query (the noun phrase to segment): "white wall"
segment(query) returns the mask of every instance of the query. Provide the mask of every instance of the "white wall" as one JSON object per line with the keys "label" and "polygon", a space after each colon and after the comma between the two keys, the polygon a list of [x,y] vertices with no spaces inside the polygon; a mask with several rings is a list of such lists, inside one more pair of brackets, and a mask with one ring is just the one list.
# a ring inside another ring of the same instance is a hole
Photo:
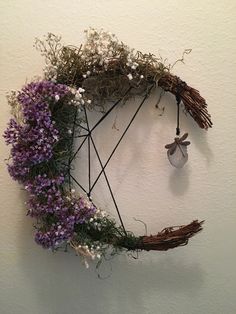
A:
{"label": "white wall", "polygon": [[[73,314],[77,313],[92,314],[144,314],[154,313],[167,314],[236,314],[235,294],[236,284],[235,258],[236,182],[235,178],[236,144],[236,87],[236,58],[235,23],[236,3],[232,0],[217,1],[203,0],[160,1],[156,0],[117,1],[63,0],[6,1],[0,0],[1,20],[0,34],[1,54],[0,62],[1,98],[0,133],[2,134],[10,115],[5,96],[7,90],[20,88],[24,82],[41,73],[43,61],[32,45],[34,38],[50,31],[63,36],[65,43],[78,45],[83,39],[83,30],[89,26],[105,28],[117,34],[123,41],[142,51],[159,53],[173,62],[180,56],[185,48],[192,48],[193,52],[186,59],[186,65],[177,64],[174,72],[199,90],[207,99],[215,127],[207,132],[198,129],[192,121],[182,116],[182,129],[189,132],[192,144],[190,148],[188,165],[182,171],[177,171],[169,166],[163,146],[172,140],[175,130],[175,109],[174,98],[166,94],[161,104],[166,106],[165,114],[160,118],[154,106],[158,91],[141,112],[108,168],[108,173],[127,227],[137,233],[142,234],[144,228],[133,217],[147,222],[150,234],[170,225],[188,223],[195,218],[206,219],[204,231],[189,242],[188,246],[164,253],[141,253],[138,261],[123,255],[112,261],[112,274],[107,280],[98,280],[93,267],[86,271],[75,254],[53,254],[35,245],[32,236],[32,222],[25,214],[23,193],[18,185],[9,178],[4,162],[8,155],[8,149],[1,139],[0,206],[0,237],[1,241],[0,260],[0,314]],[[103,159],[112,147],[112,137],[117,137],[120,133],[111,129],[114,116],[98,131],[97,142],[103,149]],[[95,201],[110,209],[115,216],[105,185],[102,181],[94,196]],[[124,121],[134,104],[130,103],[118,113],[117,124],[121,131]],[[108,262],[101,270],[102,275],[110,272]]]}

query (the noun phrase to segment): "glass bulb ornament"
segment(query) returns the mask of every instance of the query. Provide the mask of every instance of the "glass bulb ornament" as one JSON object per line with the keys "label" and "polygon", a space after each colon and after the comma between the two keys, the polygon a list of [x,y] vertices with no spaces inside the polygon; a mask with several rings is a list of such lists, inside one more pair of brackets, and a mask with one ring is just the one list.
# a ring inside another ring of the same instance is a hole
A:
{"label": "glass bulb ornament", "polygon": [[188,137],[188,133],[186,133],[181,137],[176,137],[174,140],[174,142],[169,144],[165,145],[166,150],[167,148],[167,153],[168,159],[171,165],[177,168],[182,168],[185,164],[187,162],[188,158],[187,146],[190,145],[190,142],[184,140]]}

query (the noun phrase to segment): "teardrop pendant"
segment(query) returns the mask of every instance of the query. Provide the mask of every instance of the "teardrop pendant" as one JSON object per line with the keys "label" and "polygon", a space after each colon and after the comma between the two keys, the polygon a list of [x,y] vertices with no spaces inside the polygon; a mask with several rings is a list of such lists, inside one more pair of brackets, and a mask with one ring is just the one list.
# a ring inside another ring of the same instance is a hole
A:
{"label": "teardrop pendant", "polygon": [[181,137],[176,137],[174,140],[174,142],[169,144],[165,145],[166,150],[167,148],[167,153],[168,159],[171,165],[177,168],[181,168],[185,165],[188,160],[188,157],[187,146],[190,145],[190,142],[184,140],[188,137],[188,133],[186,133]]}

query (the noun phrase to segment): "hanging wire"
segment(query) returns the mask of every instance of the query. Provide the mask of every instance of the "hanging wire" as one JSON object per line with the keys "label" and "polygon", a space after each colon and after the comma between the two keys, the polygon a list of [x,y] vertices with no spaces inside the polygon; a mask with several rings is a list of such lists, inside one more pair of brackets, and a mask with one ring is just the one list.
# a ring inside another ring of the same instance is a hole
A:
{"label": "hanging wire", "polygon": [[184,89],[186,85],[186,84],[183,80],[182,82],[179,78],[176,90],[176,95],[175,93],[177,105],[177,120],[176,135],[179,136],[180,134],[180,104],[182,100],[181,95],[181,94]]}
{"label": "hanging wire", "polygon": [[176,99],[177,105],[177,120],[176,135],[179,136],[180,134],[180,105],[181,99],[179,85],[177,87]]}

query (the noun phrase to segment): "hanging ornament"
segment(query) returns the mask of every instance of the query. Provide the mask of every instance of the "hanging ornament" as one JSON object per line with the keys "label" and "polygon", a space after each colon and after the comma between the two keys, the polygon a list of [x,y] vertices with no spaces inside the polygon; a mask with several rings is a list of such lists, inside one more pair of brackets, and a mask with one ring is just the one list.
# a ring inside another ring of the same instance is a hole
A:
{"label": "hanging ornament", "polygon": [[167,150],[167,154],[169,161],[171,164],[173,166],[177,168],[181,168],[184,166],[188,159],[187,146],[190,145],[190,141],[186,141],[184,140],[188,137],[188,133],[186,133],[181,137],[176,137],[174,140],[174,142],[169,144],[165,145],[165,147]]}
{"label": "hanging ornament", "polygon": [[180,112],[181,94],[181,90],[182,92],[184,81],[182,84],[178,84],[176,92],[177,112],[177,122],[176,133],[177,137],[175,137],[174,142],[169,144],[165,145],[165,147],[167,150],[167,154],[169,161],[171,165],[177,168],[181,168],[184,166],[188,159],[187,146],[191,144],[190,143],[189,141],[185,141],[188,136],[188,133],[186,133],[181,137],[179,137],[180,133],[180,125],[179,127],[180,121]]}

